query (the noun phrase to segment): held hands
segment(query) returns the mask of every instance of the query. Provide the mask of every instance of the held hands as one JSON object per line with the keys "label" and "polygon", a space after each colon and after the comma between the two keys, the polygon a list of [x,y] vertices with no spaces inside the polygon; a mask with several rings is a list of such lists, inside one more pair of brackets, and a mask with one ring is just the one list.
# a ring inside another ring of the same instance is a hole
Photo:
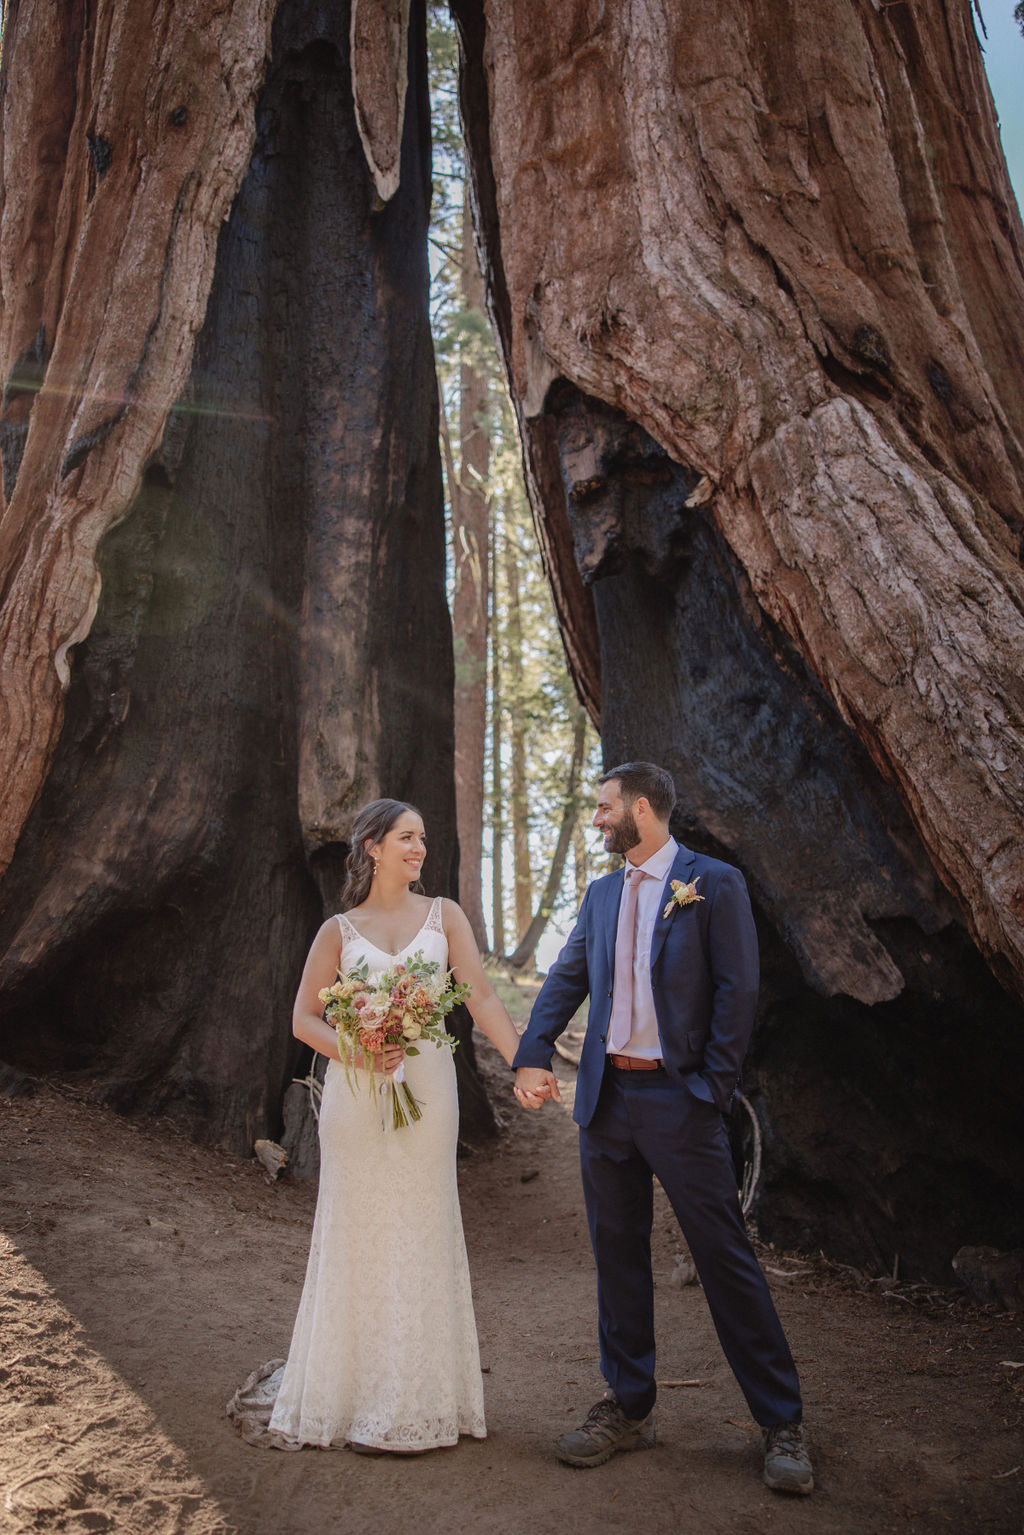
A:
{"label": "held hands", "polygon": [[514,1092],[516,1098],[523,1107],[534,1109],[540,1109],[549,1097],[561,1103],[561,1097],[557,1080],[551,1070],[531,1067],[520,1067],[517,1071]]}

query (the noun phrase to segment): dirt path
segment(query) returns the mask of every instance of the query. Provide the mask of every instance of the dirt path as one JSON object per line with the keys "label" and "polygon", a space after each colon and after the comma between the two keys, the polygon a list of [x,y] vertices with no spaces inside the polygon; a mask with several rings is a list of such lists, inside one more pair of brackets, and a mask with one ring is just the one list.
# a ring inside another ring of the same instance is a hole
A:
{"label": "dirt path", "polygon": [[776,1299],[801,1369],[819,1489],[811,1500],[781,1500],[760,1485],[757,1435],[717,1346],[700,1289],[669,1285],[678,1238],[666,1209],[660,1206],[655,1237],[661,1379],[702,1382],[661,1390],[657,1451],[618,1457],[598,1471],[576,1473],[555,1463],[550,1443],[599,1396],[592,1270],[579,1194],[574,1128],[563,1110],[527,1116],[511,1107],[502,1143],[460,1161],[460,1180],[486,1383],[489,1439],[416,1459],[364,1459],[342,1451],[289,1454],[249,1448],[222,1416],[230,1391],[256,1363],[285,1351],[302,1281],[313,1206],[312,1190],[267,1182],[258,1166],[199,1149],[162,1127],[133,1125],[65,1093],[44,1089],[31,1098],[0,1102],[0,1144],[6,1175],[0,1197],[0,1528],[23,1531],[292,1535],[422,1529],[500,1535],[531,1531],[753,1532],[1016,1532],[1024,1528],[1021,1401],[1024,1343],[1017,1323],[947,1296],[857,1288],[823,1264],[765,1251]]}

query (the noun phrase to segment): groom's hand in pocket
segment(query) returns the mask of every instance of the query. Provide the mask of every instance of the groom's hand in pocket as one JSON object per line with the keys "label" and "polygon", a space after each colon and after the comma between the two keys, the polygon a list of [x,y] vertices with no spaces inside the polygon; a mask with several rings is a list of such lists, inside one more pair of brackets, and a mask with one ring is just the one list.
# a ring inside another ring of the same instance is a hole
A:
{"label": "groom's hand in pocket", "polygon": [[524,1107],[539,1109],[549,1097],[561,1103],[561,1097],[557,1080],[550,1070],[531,1067],[520,1067],[517,1071],[514,1092],[517,1099]]}

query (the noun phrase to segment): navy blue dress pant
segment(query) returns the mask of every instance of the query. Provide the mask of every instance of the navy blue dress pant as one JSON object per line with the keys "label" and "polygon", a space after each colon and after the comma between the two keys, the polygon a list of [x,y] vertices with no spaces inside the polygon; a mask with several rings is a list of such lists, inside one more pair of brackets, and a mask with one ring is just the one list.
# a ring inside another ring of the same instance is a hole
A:
{"label": "navy blue dress pant", "polygon": [[653,1280],[650,1243],[653,1212],[653,1174],[659,1179],[678,1220],[696,1266],[723,1350],[757,1423],[765,1427],[802,1418],[798,1375],[765,1279],[745,1231],[725,1124],[714,1105],[696,1097],[685,1084],[663,1070],[624,1072],[607,1065],[595,1116],[580,1132],[581,1167],[588,1220],[597,1269],[600,1348],[603,1375],[630,1417],[641,1418],[651,1410],[656,1396]]}

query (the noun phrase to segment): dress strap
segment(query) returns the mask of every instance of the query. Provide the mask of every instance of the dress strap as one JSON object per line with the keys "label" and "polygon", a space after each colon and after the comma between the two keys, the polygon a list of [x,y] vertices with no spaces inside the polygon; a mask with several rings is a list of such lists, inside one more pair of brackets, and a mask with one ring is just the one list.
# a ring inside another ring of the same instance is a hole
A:
{"label": "dress strap", "polygon": [[343,941],[347,937],[352,937],[358,940],[361,936],[358,931],[344,913],[340,913],[335,915],[341,932]]}
{"label": "dress strap", "polygon": [[443,933],[442,908],[443,897],[437,895],[434,899],[422,930]]}

